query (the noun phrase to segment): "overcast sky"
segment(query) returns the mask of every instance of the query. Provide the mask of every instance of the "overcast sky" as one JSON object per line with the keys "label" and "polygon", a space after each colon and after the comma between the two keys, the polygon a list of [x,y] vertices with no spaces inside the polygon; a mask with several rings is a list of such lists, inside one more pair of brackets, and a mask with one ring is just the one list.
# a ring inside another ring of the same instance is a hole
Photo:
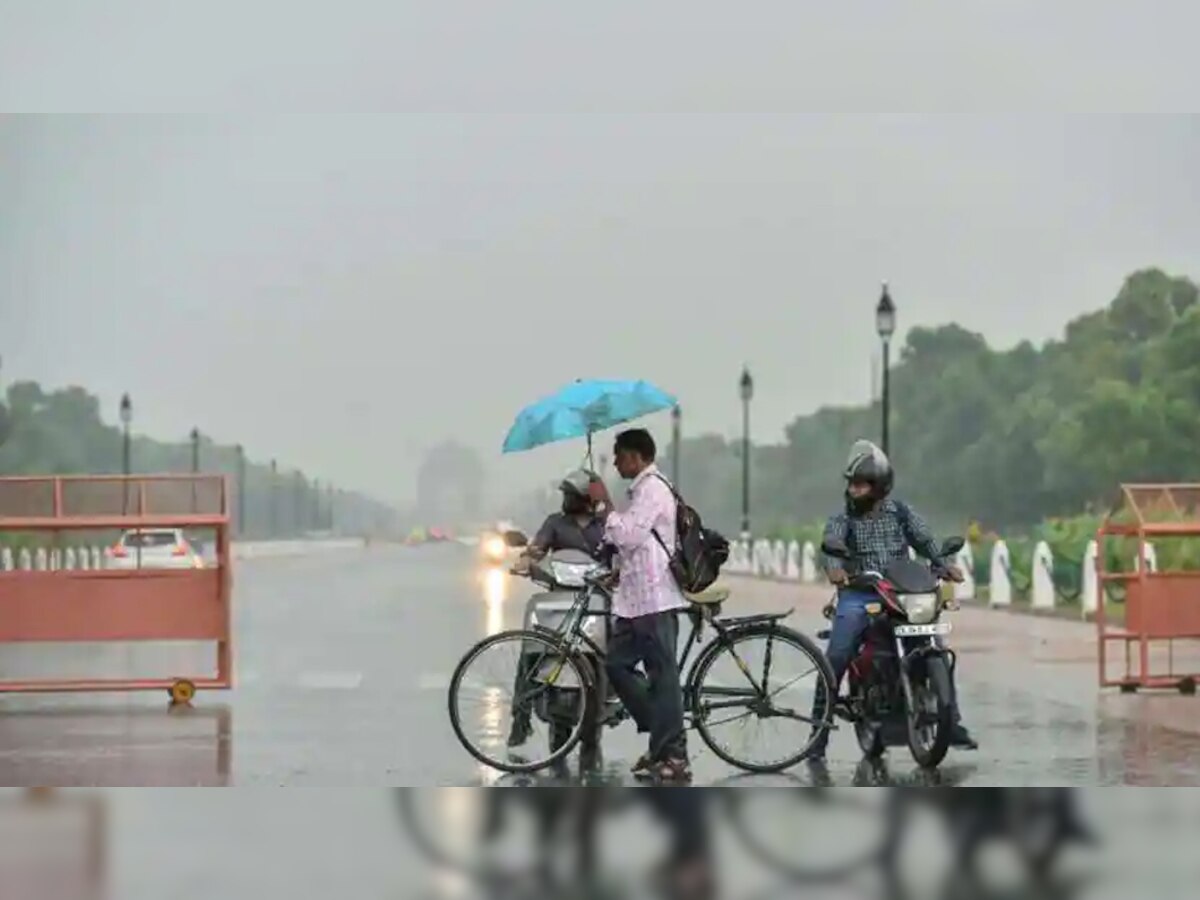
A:
{"label": "overcast sky", "polygon": [[[575,448],[502,459],[497,448],[521,405],[576,377],[647,377],[681,397],[689,430],[735,433],[740,423],[736,383],[743,362],[756,375],[755,434],[775,440],[795,414],[868,396],[879,280],[890,279],[902,327],[956,320],[1000,345],[1057,335],[1069,318],[1109,301],[1126,272],[1149,263],[1200,276],[1200,120],[1188,115],[1063,114],[1188,109],[1200,15],[1181,3],[1135,18],[1109,2],[927,4],[924,18],[898,17],[885,2],[821,5],[817,23],[795,2],[752,17],[745,6],[709,15],[702,4],[531,5],[427,4],[338,4],[336,12],[298,13],[301,4],[0,2],[0,109],[203,112],[207,115],[6,117],[0,120],[0,345],[5,377],[88,385],[112,408],[123,389],[133,393],[139,427],[164,438],[201,430],[337,481],[403,500],[422,450],[446,437],[472,444],[506,487],[550,476],[573,460]],[[1033,111],[1023,113],[805,114],[803,108]]]}

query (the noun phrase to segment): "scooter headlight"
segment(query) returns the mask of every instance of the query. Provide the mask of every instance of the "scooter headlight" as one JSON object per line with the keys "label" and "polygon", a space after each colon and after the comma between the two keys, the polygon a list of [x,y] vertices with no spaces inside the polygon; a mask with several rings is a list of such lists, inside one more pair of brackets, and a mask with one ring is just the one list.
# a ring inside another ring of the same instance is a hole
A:
{"label": "scooter headlight", "polygon": [[551,576],[558,585],[569,588],[583,588],[586,584],[586,576],[596,567],[592,563],[570,563],[558,561],[552,561],[549,567]]}
{"label": "scooter headlight", "polygon": [[493,560],[500,560],[506,555],[507,547],[503,539],[498,536],[492,536],[485,539],[483,546],[483,551],[486,556]]}
{"label": "scooter headlight", "polygon": [[907,595],[902,598],[902,602],[909,621],[913,624],[928,624],[933,622],[938,616],[940,604],[940,599],[937,593]]}

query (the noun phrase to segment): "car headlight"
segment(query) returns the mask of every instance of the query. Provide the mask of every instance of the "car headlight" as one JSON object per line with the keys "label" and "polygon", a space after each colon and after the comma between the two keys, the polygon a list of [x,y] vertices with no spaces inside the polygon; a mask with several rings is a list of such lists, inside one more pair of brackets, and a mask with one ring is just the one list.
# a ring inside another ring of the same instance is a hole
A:
{"label": "car headlight", "polygon": [[940,605],[940,599],[937,593],[905,595],[902,599],[903,605],[909,620],[913,624],[929,624],[937,617]]}

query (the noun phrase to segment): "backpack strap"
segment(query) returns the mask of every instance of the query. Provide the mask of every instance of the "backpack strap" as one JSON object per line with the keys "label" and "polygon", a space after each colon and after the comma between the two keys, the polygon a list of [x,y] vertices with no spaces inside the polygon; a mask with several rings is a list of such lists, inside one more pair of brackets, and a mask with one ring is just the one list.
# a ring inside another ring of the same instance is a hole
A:
{"label": "backpack strap", "polygon": [[[669,480],[659,472],[655,472],[654,476],[669,488],[677,504],[676,517],[678,521],[678,505],[684,502],[682,498]],[[673,560],[675,555],[666,545],[656,528],[652,528],[651,532],[668,557],[669,560]]]}

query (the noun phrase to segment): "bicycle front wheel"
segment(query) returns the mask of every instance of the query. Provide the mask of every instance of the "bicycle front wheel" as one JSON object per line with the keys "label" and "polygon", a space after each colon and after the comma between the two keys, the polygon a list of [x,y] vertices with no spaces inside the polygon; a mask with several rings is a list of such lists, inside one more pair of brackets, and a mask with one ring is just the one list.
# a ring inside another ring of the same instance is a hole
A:
{"label": "bicycle front wheel", "polygon": [[450,681],[448,701],[451,724],[458,740],[475,759],[495,770],[512,773],[527,773],[542,770],[567,757],[582,737],[591,693],[591,676],[578,656],[558,644],[554,637],[533,631],[516,630],[499,633],[478,643],[461,659]]}
{"label": "bicycle front wheel", "polygon": [[710,644],[699,659],[690,686],[694,725],[705,743],[722,761],[746,771],[760,773],[780,772],[805,759],[817,737],[812,711],[819,687],[825,689],[825,696],[834,696],[834,677],[825,655],[814,642],[801,633],[773,623],[736,629]]}

